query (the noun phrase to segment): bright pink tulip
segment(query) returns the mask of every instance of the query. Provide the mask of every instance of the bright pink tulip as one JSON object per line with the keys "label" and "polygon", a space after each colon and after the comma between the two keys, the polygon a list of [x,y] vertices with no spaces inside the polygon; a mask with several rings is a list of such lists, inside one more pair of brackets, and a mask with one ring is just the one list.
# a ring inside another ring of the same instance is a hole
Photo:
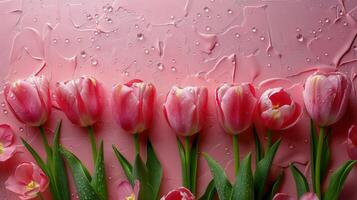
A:
{"label": "bright pink tulip", "polygon": [[318,72],[308,77],[305,83],[305,87],[303,92],[303,96],[306,109],[311,118],[320,126],[323,127],[333,124],[342,118],[346,110],[351,90],[351,83],[349,79],[343,74],[338,72],[334,72],[326,74]]}
{"label": "bright pink tulip", "polygon": [[119,84],[114,87],[112,97],[113,111],[117,121],[121,126],[125,130],[131,133],[138,133],[142,132],[147,129],[150,125],[153,117],[153,110],[155,98],[156,91],[154,86],[150,83],[145,83],[140,80],[135,79],[123,85]]}
{"label": "bright pink tulip", "polygon": [[119,183],[118,188],[118,200],[137,200],[138,198],[139,190],[140,186],[139,181],[136,180],[133,188],[128,181],[123,181]]}
{"label": "bright pink tulip", "polygon": [[2,162],[6,161],[12,157],[17,151],[16,145],[14,143],[14,134],[10,126],[6,124],[1,124],[0,127],[0,162]]}
{"label": "bright pink tulip", "polygon": [[356,160],[357,160],[357,126],[353,125],[352,125],[349,130],[348,132],[347,145],[347,150],[349,155],[351,159]]}
{"label": "bright pink tulip", "polygon": [[221,125],[227,133],[234,134],[238,134],[246,130],[251,125],[253,121],[253,117],[256,106],[257,99],[256,99],[254,86],[250,84],[244,83],[240,85],[225,84],[216,90],[216,104],[218,112],[218,117]]}
{"label": "bright pink tulip", "polygon": [[161,200],[195,200],[195,198],[193,194],[187,189],[183,187],[180,187],[180,188],[170,191],[169,193],[161,198]]}
{"label": "bright pink tulip", "polygon": [[16,169],[14,174],[9,177],[5,183],[5,188],[19,195],[20,199],[24,200],[36,198],[39,193],[40,192],[44,192],[47,188],[49,184],[48,178],[38,166],[33,163],[27,162],[20,164]]}
{"label": "bright pink tulip", "polygon": [[[282,193],[278,193],[274,196],[273,200],[294,200],[296,199],[286,194]],[[317,194],[311,193],[305,193],[305,194],[301,196],[300,200],[319,200],[317,196],[315,195]]]}
{"label": "bright pink tulip", "polygon": [[301,109],[300,105],[293,101],[289,93],[288,93],[282,88],[273,88],[268,90],[264,92],[260,98],[258,105],[258,112],[261,119],[264,125],[269,128],[273,130],[282,130],[291,127],[296,124],[301,117],[302,113],[302,109]]}
{"label": "bright pink tulip", "polygon": [[19,80],[12,83],[6,85],[4,89],[5,99],[11,109],[18,120],[28,125],[33,126],[40,126],[44,124],[47,120],[50,114],[52,105],[50,96],[49,85],[48,81],[44,77],[32,76],[28,78],[23,80]]}
{"label": "bright pink tulip", "polygon": [[103,109],[101,100],[99,84],[95,78],[83,76],[77,79],[65,82],[58,83],[56,90],[56,100],[59,106],[69,119],[73,123],[82,127],[91,126],[96,123],[99,119]]}
{"label": "bright pink tulip", "polygon": [[201,87],[189,87],[181,88],[174,86],[170,91],[167,96],[166,101],[164,105],[164,113],[167,120],[171,128],[178,134],[182,136],[189,136],[194,134],[198,132],[202,129],[205,118],[207,107],[207,97],[208,93],[207,88]]}

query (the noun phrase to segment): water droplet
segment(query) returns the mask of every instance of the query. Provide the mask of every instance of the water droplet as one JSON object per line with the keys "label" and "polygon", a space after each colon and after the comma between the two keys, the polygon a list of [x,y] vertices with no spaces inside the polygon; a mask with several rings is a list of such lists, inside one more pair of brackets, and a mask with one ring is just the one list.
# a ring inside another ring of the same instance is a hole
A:
{"label": "water droplet", "polygon": [[125,76],[129,76],[129,72],[125,71],[124,74]]}
{"label": "water droplet", "polygon": [[312,60],[310,58],[306,58],[306,62],[310,62]]}
{"label": "water droplet", "polygon": [[325,18],[325,21],[324,19],[325,23],[329,23],[330,21],[330,19],[329,18]]}
{"label": "water droplet", "polygon": [[327,40],[331,40],[331,37],[327,37]]}
{"label": "water droplet", "polygon": [[211,27],[210,26],[206,26],[206,31],[211,31]]}
{"label": "water droplet", "polygon": [[271,68],[271,64],[269,62],[267,65],[268,68]]}
{"label": "water droplet", "polygon": [[235,35],[236,38],[239,38],[240,36],[239,32],[238,34],[237,32]]}
{"label": "water droplet", "polygon": [[145,48],[144,51],[145,54],[149,54],[149,50]]}
{"label": "water droplet", "polygon": [[52,41],[55,45],[57,43],[57,39],[53,39]]}
{"label": "water droplet", "polygon": [[69,38],[65,39],[65,43],[67,44],[71,41],[68,39]]}
{"label": "water droplet", "polygon": [[93,18],[91,14],[87,14],[86,18],[87,16],[87,20],[91,21],[92,19],[93,21]]}
{"label": "water droplet", "polygon": [[287,66],[287,70],[290,71],[292,69],[291,66]]}
{"label": "water droplet", "polygon": [[35,23],[39,20],[36,18],[37,17],[33,18],[33,22],[35,22]]}
{"label": "water droplet", "polygon": [[254,33],[258,32],[257,31],[257,30],[254,26],[252,29],[253,34]]}
{"label": "water droplet", "polygon": [[112,22],[113,22],[111,18],[108,18],[107,21],[110,25]]}
{"label": "water droplet", "polygon": [[24,132],[24,128],[22,127],[20,127],[19,130],[20,132]]}
{"label": "water droplet", "polygon": [[112,12],[113,11],[113,7],[112,6],[108,6],[107,9],[108,12]]}
{"label": "water droplet", "polygon": [[1,107],[5,107],[6,103],[5,105],[5,102],[2,102],[1,105]]}
{"label": "water droplet", "polygon": [[260,40],[263,41],[265,40],[265,37],[264,36],[260,36]]}
{"label": "water droplet", "polygon": [[96,50],[100,50],[101,48],[98,44],[95,48]]}
{"label": "water droplet", "polygon": [[234,12],[230,9],[228,9],[227,12],[228,14],[232,14]]}
{"label": "water droplet", "polygon": [[197,17],[201,17],[201,13],[197,13]]}
{"label": "water droplet", "polygon": [[99,18],[99,14],[95,14],[94,16],[95,18]]}
{"label": "water droplet", "polygon": [[9,113],[8,112],[5,108],[3,111],[3,112],[5,115]]}
{"label": "water droplet", "polygon": [[204,7],[204,11],[207,13],[211,10],[207,7]]}
{"label": "water droplet", "polygon": [[318,28],[318,32],[322,32],[322,29],[320,28]]}
{"label": "water droplet", "polygon": [[77,38],[77,42],[81,42],[83,40],[81,38]]}
{"label": "water droplet", "polygon": [[144,40],[144,34],[142,33],[138,33],[137,35],[137,39],[141,41]]}
{"label": "water droplet", "polygon": [[357,45],[354,45],[353,48],[354,51],[357,51]]}
{"label": "water droplet", "polygon": [[80,54],[83,59],[87,57],[87,55],[85,51],[81,51]]}
{"label": "water droplet", "polygon": [[344,26],[348,26],[349,24],[346,22],[343,23]]}
{"label": "water droplet", "polygon": [[171,71],[176,72],[176,68],[172,66],[171,69]]}
{"label": "water droplet", "polygon": [[164,69],[164,65],[162,63],[158,63],[157,66],[158,70],[163,71]]}
{"label": "water droplet", "polygon": [[197,46],[201,45],[200,44],[200,42],[196,41],[195,44]]}
{"label": "water droplet", "polygon": [[96,66],[98,65],[98,60],[94,59],[93,57],[91,60],[91,65]]}
{"label": "water droplet", "polygon": [[176,62],[176,60],[174,59],[172,59],[172,63],[175,64]]}
{"label": "water droplet", "polygon": [[289,147],[289,149],[294,149],[294,145],[290,144]]}
{"label": "water droplet", "polygon": [[99,31],[95,31],[94,34],[94,35],[98,36],[96,35],[99,35]]}
{"label": "water droplet", "polygon": [[298,34],[297,36],[296,34],[296,37],[299,42],[303,42],[304,40],[304,38],[302,34]]}
{"label": "water droplet", "polygon": [[329,55],[326,51],[324,54],[324,56],[328,56]]}
{"label": "water droplet", "polygon": [[296,32],[300,32],[302,30],[300,28],[296,28]]}
{"label": "water droplet", "polygon": [[316,56],[316,60],[320,60],[320,57],[318,56]]}
{"label": "water droplet", "polygon": [[170,17],[171,21],[172,20],[176,17],[172,15]]}

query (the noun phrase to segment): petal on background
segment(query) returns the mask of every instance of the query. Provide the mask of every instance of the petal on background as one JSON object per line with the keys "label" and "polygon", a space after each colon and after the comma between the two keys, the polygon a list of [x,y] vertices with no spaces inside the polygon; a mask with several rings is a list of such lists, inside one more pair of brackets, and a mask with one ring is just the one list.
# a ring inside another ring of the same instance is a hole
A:
{"label": "petal on background", "polygon": [[10,126],[7,124],[1,124],[0,127],[0,143],[5,147],[7,147],[13,144],[14,140],[14,133]]}

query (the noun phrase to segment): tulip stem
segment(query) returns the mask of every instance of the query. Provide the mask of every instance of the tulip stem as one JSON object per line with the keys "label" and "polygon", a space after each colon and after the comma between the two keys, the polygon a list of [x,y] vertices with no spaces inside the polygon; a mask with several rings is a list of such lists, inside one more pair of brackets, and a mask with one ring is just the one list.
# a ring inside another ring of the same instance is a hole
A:
{"label": "tulip stem", "polygon": [[92,126],[88,126],[88,131],[90,139],[91,146],[92,150],[92,154],[94,163],[96,162],[97,152],[97,148],[94,134],[94,130]]}
{"label": "tulip stem", "polygon": [[48,142],[45,132],[44,128],[41,126],[39,126],[40,134],[43,141],[43,142],[47,156],[48,159],[51,158],[52,154],[51,148]]}
{"label": "tulip stem", "polygon": [[37,195],[40,200],[44,200],[44,198],[40,192],[39,191],[38,195]]}
{"label": "tulip stem", "polygon": [[265,153],[266,155],[269,150],[271,146],[272,140],[271,132],[269,129],[267,132],[267,138],[268,136],[266,151]]}
{"label": "tulip stem", "polygon": [[140,154],[140,147],[139,138],[139,134],[137,133],[134,134],[134,138],[135,148],[136,154]]}
{"label": "tulip stem", "polygon": [[233,152],[234,160],[235,172],[235,176],[239,175],[238,174],[239,167],[240,163],[239,156],[239,149],[238,134],[234,134],[236,135],[233,135]]}
{"label": "tulip stem", "polygon": [[318,140],[317,153],[316,157],[315,172],[315,177],[316,191],[315,191],[319,199],[321,199],[321,166],[322,152],[324,136],[324,128],[322,127],[320,127],[319,137]]}
{"label": "tulip stem", "polygon": [[190,136],[186,136],[185,139],[185,151],[186,167],[186,173],[187,187],[190,191],[191,190],[190,181],[191,180],[190,175]]}

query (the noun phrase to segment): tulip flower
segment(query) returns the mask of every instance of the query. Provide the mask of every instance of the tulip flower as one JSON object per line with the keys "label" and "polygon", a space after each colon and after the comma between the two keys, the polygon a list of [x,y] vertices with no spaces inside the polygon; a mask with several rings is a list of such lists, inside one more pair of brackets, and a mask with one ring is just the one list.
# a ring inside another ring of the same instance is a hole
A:
{"label": "tulip flower", "polygon": [[48,81],[44,77],[32,76],[26,79],[16,81],[10,84],[6,84],[4,89],[5,99],[8,104],[10,109],[19,121],[28,125],[37,127],[43,125],[47,120],[50,114],[52,105],[50,96],[49,85]]}
{"label": "tulip flower", "polygon": [[127,181],[123,181],[119,183],[118,188],[118,200],[137,200],[138,198],[139,190],[140,186],[139,181],[137,181],[136,179],[135,184],[133,188],[130,183]]}
{"label": "tulip flower", "polygon": [[[296,200],[296,198],[294,198],[289,195],[283,193],[279,193],[274,196],[273,200]],[[317,194],[311,193],[305,193],[304,196],[303,194],[299,200],[319,200],[319,198],[315,195]]]}
{"label": "tulip flower", "polygon": [[19,195],[20,199],[24,200],[33,199],[39,196],[42,198],[40,193],[45,191],[49,184],[48,178],[44,173],[38,166],[30,162],[26,162],[19,165],[16,169],[14,174],[9,177],[5,183],[5,188]]}
{"label": "tulip flower", "polygon": [[10,126],[6,124],[1,124],[0,127],[0,162],[2,162],[6,161],[12,157],[17,151],[17,149],[14,143],[14,134]]}
{"label": "tulip flower", "polygon": [[156,91],[154,86],[150,83],[145,83],[140,80],[136,79],[122,85],[120,84],[114,86],[113,93],[113,108],[114,114],[118,123],[125,130],[131,133],[138,133],[142,132],[147,129],[150,125],[153,117],[153,109]]}
{"label": "tulip flower", "polygon": [[307,111],[310,116],[314,121],[317,124],[321,127],[326,127],[335,123],[342,118],[346,110],[351,90],[351,81],[343,74],[339,72],[334,72],[326,74],[318,72],[308,77],[305,83],[303,94],[304,103]]}
{"label": "tulip flower", "polygon": [[183,187],[180,187],[180,188],[170,191],[167,195],[163,196],[160,200],[195,200],[195,198],[193,194],[187,189]]}
{"label": "tulip flower", "polygon": [[[171,128],[179,135],[185,137],[185,145],[184,149],[180,140],[178,139],[179,148],[181,161],[181,166],[185,166],[185,171],[183,168],[182,175],[183,185],[194,193],[195,193],[196,189],[196,181],[197,171],[192,170],[190,169],[194,169],[190,166],[197,164],[197,160],[195,160],[191,159],[191,144],[190,137],[191,136],[197,133],[202,129],[206,114],[207,106],[207,99],[208,93],[207,88],[201,87],[189,87],[181,88],[174,86],[170,91],[167,96],[166,101],[164,104],[164,114]],[[192,149],[198,149],[198,140],[196,136],[194,142],[193,141]]]}
{"label": "tulip flower", "polygon": [[226,132],[233,135],[233,151],[235,163],[235,173],[238,174],[239,162],[238,134],[243,132],[250,127],[253,122],[253,117],[256,106],[257,100],[255,94],[255,90],[253,85],[246,83],[240,85],[226,84],[216,89],[216,103],[218,118],[221,125]]}
{"label": "tulip flower", "polygon": [[347,149],[349,157],[354,160],[357,160],[357,126],[353,125],[352,125],[349,130],[348,132],[347,145]]}
{"label": "tulip flower", "polygon": [[282,88],[273,88],[268,90],[264,92],[260,98],[258,105],[258,110],[260,118],[264,125],[270,129],[275,130],[281,130],[289,128],[296,124],[302,116],[302,110],[299,104],[293,101],[289,93],[288,93]]}

